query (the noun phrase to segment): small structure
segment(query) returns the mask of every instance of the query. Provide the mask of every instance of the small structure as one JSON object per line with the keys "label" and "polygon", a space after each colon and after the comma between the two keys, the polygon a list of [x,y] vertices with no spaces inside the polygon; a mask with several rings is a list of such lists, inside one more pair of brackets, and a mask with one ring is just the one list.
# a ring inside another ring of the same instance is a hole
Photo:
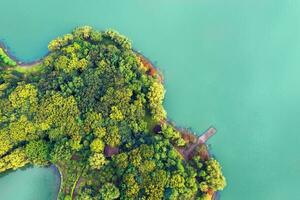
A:
{"label": "small structure", "polygon": [[197,140],[198,141],[193,144],[192,144],[186,149],[182,152],[183,155],[186,160],[190,159],[193,153],[198,146],[205,143],[207,140],[215,134],[217,130],[213,127],[211,127],[207,129]]}
{"label": "small structure", "polygon": [[217,130],[213,127],[211,127],[205,131],[198,139],[197,143],[199,144],[204,143],[212,136],[216,133]]}

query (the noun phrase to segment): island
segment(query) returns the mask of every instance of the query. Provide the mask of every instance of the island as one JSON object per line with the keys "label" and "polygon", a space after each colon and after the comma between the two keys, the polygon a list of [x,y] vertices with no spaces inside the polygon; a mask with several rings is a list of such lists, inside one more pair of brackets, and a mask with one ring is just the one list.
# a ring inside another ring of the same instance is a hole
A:
{"label": "island", "polygon": [[215,198],[216,192],[223,189],[226,184],[220,165],[210,154],[205,143],[208,138],[215,133],[216,129],[211,127],[199,138],[190,131],[178,127],[168,119],[163,104],[165,92],[162,75],[148,59],[133,49],[129,39],[113,30],[99,31],[87,26],[77,28],[70,33],[51,41],[48,46],[49,52],[42,60],[31,63],[22,63],[13,57],[3,45],[0,49],[0,173],[30,166],[53,166],[61,176],[58,200],[111,200],[115,199],[128,200],[158,200],[162,199],[173,200],[210,200]]}

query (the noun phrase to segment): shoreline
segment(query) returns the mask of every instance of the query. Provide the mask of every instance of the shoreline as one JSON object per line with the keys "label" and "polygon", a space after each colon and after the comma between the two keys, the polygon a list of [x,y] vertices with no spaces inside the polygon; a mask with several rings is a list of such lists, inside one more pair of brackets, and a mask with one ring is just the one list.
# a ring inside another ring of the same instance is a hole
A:
{"label": "shoreline", "polygon": [[151,60],[138,51],[134,50],[132,50],[135,55],[139,58],[141,62],[144,66],[147,70],[148,69],[146,72],[149,76],[157,76],[157,79],[158,77],[159,82],[163,84],[164,80],[163,74],[161,72],[158,67],[153,64]]}
{"label": "shoreline", "polygon": [[[170,125],[176,130],[180,132],[182,138],[184,139],[184,136],[190,137],[191,139],[195,139],[197,140],[193,142],[189,141],[188,145],[190,146],[192,145],[196,145],[196,148],[201,145],[204,145],[206,150],[207,156],[208,154],[207,159],[212,157],[212,155],[206,142],[200,144],[196,144],[198,139],[203,133],[200,135],[195,134],[197,133],[192,132],[186,128],[178,127],[175,123],[168,119],[164,119],[162,122]],[[147,69],[146,71],[147,75],[155,77],[156,76],[161,84],[164,84],[164,79],[163,75],[157,67],[146,57],[141,53],[133,49],[132,50],[132,51],[140,60],[143,65]],[[13,67],[21,67],[29,69],[30,68],[38,64],[41,64],[46,56],[50,54],[49,50],[45,56],[35,61],[29,62],[23,62],[19,60],[16,56],[11,53],[8,47],[6,47],[4,43],[0,41],[0,48],[2,48],[5,53],[13,60],[17,63],[17,66]],[[57,193],[57,198],[59,197],[58,196],[61,191],[61,189],[63,178],[62,174],[57,166],[51,163],[50,167],[53,171],[55,174],[59,175],[60,179],[59,180],[59,189]],[[211,200],[216,200],[220,199],[220,195],[219,191],[217,191],[212,194],[212,196]],[[181,151],[177,151],[183,156],[184,161],[188,161],[182,153]]]}
{"label": "shoreline", "polygon": [[30,68],[36,65],[41,64],[44,58],[48,55],[49,55],[50,52],[46,52],[48,53],[41,58],[34,61],[26,62],[24,62],[19,59],[11,52],[9,47],[7,47],[1,40],[0,43],[0,47],[7,55],[8,56],[14,61],[15,61],[17,65],[13,68],[18,67]]}
{"label": "shoreline", "polygon": [[[160,126],[163,122],[170,125],[181,134],[181,137],[186,141],[184,137],[188,138],[187,148],[194,146],[193,151],[190,153],[194,153],[194,152],[199,146],[204,145],[205,148],[206,160],[213,157],[208,145],[207,145],[206,141],[202,143],[199,143],[198,139],[203,135],[207,133],[205,132],[211,128],[215,127],[211,126],[205,131],[200,134],[200,135],[192,131],[187,128],[180,127],[176,125],[176,123],[167,118],[161,121],[161,124],[157,124],[156,126]],[[160,83],[164,85],[164,79],[163,75],[155,65],[146,57],[142,54],[133,50],[136,55],[140,58],[143,64],[150,72],[149,76],[157,76]],[[189,156],[186,157],[184,154],[186,149],[186,147],[184,148],[175,148],[182,156],[184,158],[182,159],[186,161],[190,160],[188,158]],[[220,191],[216,191],[209,195],[211,195],[211,200],[219,200],[220,198]],[[155,70],[153,74],[151,74],[151,70],[155,69],[153,70]],[[145,61],[146,65],[144,65]]]}
{"label": "shoreline", "polygon": [[54,174],[58,176],[59,178],[56,183],[58,187],[57,190],[56,198],[54,199],[58,199],[58,196],[61,191],[61,189],[63,178],[62,174],[59,169],[58,166],[54,165],[56,164],[51,164],[49,168],[54,172]]}
{"label": "shoreline", "polygon": [[[204,160],[207,160],[213,157],[213,155],[210,150],[209,147],[206,142],[202,143],[199,143],[198,140],[202,135],[206,134],[207,131],[211,128],[213,128],[211,125],[206,131],[202,132],[203,133],[199,135],[192,131],[186,128],[176,126],[176,125],[174,122],[167,120],[166,119],[164,123],[166,123],[172,126],[173,128],[181,133],[181,136],[187,143],[186,147],[182,148],[175,148],[182,156],[184,161],[188,162],[190,155],[185,156],[185,151],[189,149],[191,147],[193,147],[193,151],[190,152],[192,156],[198,146],[199,147],[203,145],[204,145],[205,149],[205,152],[202,152],[206,155],[205,156]],[[220,191],[216,191],[209,195],[211,195],[211,200],[219,200],[220,198]],[[188,143],[185,138],[185,137],[188,138]],[[201,154],[197,155],[200,156],[200,155]]]}
{"label": "shoreline", "polygon": [[55,165],[51,163],[50,165],[42,166],[35,166],[31,164],[28,164],[22,167],[15,170],[11,169],[6,171],[2,173],[0,173],[0,178],[4,177],[8,175],[13,172],[16,172],[18,170],[22,171],[26,171],[28,169],[39,168],[43,168],[47,169],[47,168],[51,170],[57,178],[56,183],[57,188],[55,192],[55,199],[53,200],[57,200],[58,199],[58,195],[60,192],[61,191],[62,175],[60,172],[59,168]]}

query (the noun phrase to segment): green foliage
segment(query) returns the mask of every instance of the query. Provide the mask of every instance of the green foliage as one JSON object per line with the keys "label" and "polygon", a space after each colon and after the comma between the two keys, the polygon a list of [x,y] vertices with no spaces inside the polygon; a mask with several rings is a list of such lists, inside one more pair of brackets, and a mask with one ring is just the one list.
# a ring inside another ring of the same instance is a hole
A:
{"label": "green foliage", "polygon": [[154,120],[158,121],[162,119],[165,119],[166,115],[166,113],[162,105],[163,100],[165,91],[163,85],[157,82],[153,82],[148,91],[147,96],[149,103],[149,108],[153,116]]}
{"label": "green foliage", "polygon": [[8,155],[0,159],[0,173],[10,169],[14,169],[14,170],[24,166],[29,162],[26,157],[26,156],[25,152],[23,148],[18,148],[13,151]]}
{"label": "green foliage", "polygon": [[42,140],[38,140],[40,141],[31,141],[26,145],[25,150],[26,155],[29,160],[33,163],[37,165],[43,165],[48,163],[49,157],[49,148],[48,144],[44,141]]}
{"label": "green foliage", "polygon": [[123,195],[121,195],[125,197],[126,198],[136,198],[140,190],[139,185],[135,178],[135,175],[131,173],[127,173],[123,178],[123,186],[122,184]]}
{"label": "green foliage", "polygon": [[0,157],[10,150],[13,146],[13,142],[12,142],[7,130],[3,129],[1,129],[0,132]]}
{"label": "green foliage", "polygon": [[[121,182],[120,186],[121,188],[120,192],[122,197],[130,198],[161,199],[165,196],[173,196],[175,199],[180,197],[184,198],[188,194],[194,195],[197,190],[195,174],[190,173],[186,166],[183,162],[178,154],[170,153],[175,151],[174,147],[169,142],[169,141],[157,136],[150,136],[143,138],[146,140],[138,140],[141,144],[137,147],[132,149],[128,152],[119,154],[113,157],[112,164],[117,170],[115,175]],[[184,170],[180,170],[182,166]],[[173,156],[168,157],[169,154]]]}
{"label": "green foliage", "polygon": [[129,163],[128,162],[128,154],[124,153],[120,153],[113,157],[113,161],[116,167],[121,170],[123,169],[123,170],[127,168]]}
{"label": "green foliage", "polygon": [[91,150],[92,152],[101,153],[103,152],[105,146],[104,145],[103,141],[101,139],[97,138],[95,139],[94,139],[90,145]]}
{"label": "green foliage", "polygon": [[1,47],[0,48],[0,70],[3,67],[8,66],[13,67],[17,65],[17,63],[7,55]]}
{"label": "green foliage", "polygon": [[61,161],[67,161],[71,159],[72,155],[72,151],[70,146],[68,142],[64,142],[66,143],[56,143],[50,154],[50,158],[51,162],[55,163],[59,163]]}
{"label": "green foliage", "polygon": [[9,99],[13,108],[23,113],[30,112],[35,112],[37,108],[37,100],[38,102],[37,95],[38,91],[37,91],[36,87],[31,84],[27,84],[25,85],[21,85],[17,86],[15,90],[10,94]]}
{"label": "green foliage", "polygon": [[172,127],[172,126],[166,123],[161,126],[161,131],[160,133],[166,138],[170,140],[177,146],[183,146],[185,145],[185,141],[183,140],[180,132]]}
{"label": "green foliage", "polygon": [[[86,114],[86,118],[84,122],[84,130],[87,132],[89,132],[93,130],[95,131],[97,130],[101,132],[101,131],[103,131],[104,130],[99,130],[97,129],[101,128],[102,118],[101,114],[94,112],[89,112]],[[105,133],[101,136],[103,137],[105,134]],[[101,135],[103,133],[100,133],[100,134]]]}
{"label": "green foliage", "polygon": [[120,121],[124,119],[124,117],[120,109],[119,109],[115,106],[114,105],[111,109],[110,119],[111,117],[111,119],[116,121]]}
{"label": "green foliage", "polygon": [[183,176],[179,174],[175,174],[171,176],[170,183],[169,183],[171,188],[175,188],[179,189],[183,187],[184,187],[184,181],[185,181]]}
{"label": "green foliage", "polygon": [[125,49],[131,49],[131,44],[129,40],[124,36],[119,34],[117,31],[113,30],[108,30],[105,32],[105,36],[107,37],[118,44],[121,47]]}
{"label": "green foliage", "polygon": [[71,34],[67,34],[62,37],[58,37],[57,39],[51,41],[48,46],[48,49],[52,52],[59,50],[64,46],[65,46],[70,43],[73,39],[73,35]]}
{"label": "green foliage", "polygon": [[[25,166],[26,164],[41,165],[51,163],[57,166],[62,176],[61,191],[58,196],[58,200],[69,199],[94,200],[99,199],[144,199],[144,200],[209,198],[208,193],[212,191],[223,189],[226,183],[221,171],[220,165],[214,160],[194,159],[186,162],[177,150],[186,145],[179,132],[169,124],[165,123],[166,113],[163,107],[163,102],[165,91],[161,82],[156,76],[148,75],[140,58],[132,49],[130,41],[125,37],[112,30],[101,32],[94,30],[90,27],[86,26],[77,28],[71,33],[58,38],[50,42],[48,46],[50,53],[44,58],[39,70],[32,73],[25,73],[21,70],[0,70],[0,172]],[[0,48],[0,66],[12,66],[17,65],[8,59],[6,54]],[[153,127],[161,124],[161,130],[158,134],[153,132]]]}
{"label": "green foliage", "polygon": [[51,135],[54,137],[51,139],[57,139],[58,136],[62,136],[63,134],[72,135],[78,135],[80,128],[77,119],[79,112],[75,98],[72,96],[67,98],[58,93],[54,93],[48,97],[45,97],[42,101],[39,107],[37,114],[37,122],[42,130],[48,130],[52,129],[59,128],[59,135]]}
{"label": "green foliage", "polygon": [[221,167],[219,163],[214,159],[212,158],[205,162],[206,170],[205,168],[205,173],[206,173],[203,177],[209,189],[210,187],[213,191],[222,190],[226,186],[226,182],[225,178],[222,174]]}
{"label": "green foliage", "polygon": [[119,145],[121,141],[120,142],[121,138],[119,132],[119,130],[117,126],[110,126],[112,127],[108,127],[108,132],[105,137],[104,139],[105,143],[112,147],[115,147]]}
{"label": "green foliage", "polygon": [[93,30],[92,27],[88,26],[82,26],[84,27],[79,27],[77,28],[72,32],[75,37],[79,39],[89,39],[93,32],[94,35],[97,35],[98,32]]}
{"label": "green foliage", "polygon": [[101,200],[113,200],[119,198],[120,194],[119,190],[114,184],[110,183],[107,183],[103,185],[99,191],[100,193]]}
{"label": "green foliage", "polygon": [[94,153],[96,154],[91,155],[89,159],[89,163],[92,169],[99,169],[104,165],[105,165],[107,161],[106,160],[103,154],[99,153]]}
{"label": "green foliage", "polygon": [[35,124],[28,120],[28,119],[25,115],[21,115],[19,119],[9,124],[10,134],[11,139],[16,143],[24,141],[28,141],[39,138],[38,137],[38,135],[36,133],[36,128]]}

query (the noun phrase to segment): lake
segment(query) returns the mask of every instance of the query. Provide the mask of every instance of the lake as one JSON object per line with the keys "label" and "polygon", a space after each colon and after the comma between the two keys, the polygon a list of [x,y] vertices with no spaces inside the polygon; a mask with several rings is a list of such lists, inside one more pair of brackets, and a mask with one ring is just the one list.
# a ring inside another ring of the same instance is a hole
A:
{"label": "lake", "polygon": [[[219,132],[208,142],[211,146],[212,152],[222,165],[228,184],[227,188],[221,193],[221,200],[272,200],[293,199],[300,194],[300,158],[298,154],[300,143],[300,87],[300,19],[300,1],[294,0],[156,0],[149,1],[143,0],[88,0],[50,0],[46,1],[32,0],[1,0],[0,25],[0,37],[18,58],[27,61],[38,59],[47,53],[47,43],[57,36],[67,33],[77,26],[90,25],[98,29],[113,28],[131,38],[135,49],[140,51],[157,65],[164,74],[167,91],[165,105],[169,117],[180,126],[190,127],[199,134],[213,124]],[[8,188],[20,188],[22,182],[25,186],[18,194],[24,194],[22,200],[33,200],[27,194],[40,188],[39,182],[45,175],[38,178],[25,171],[11,174],[21,173],[33,182],[38,182],[29,186],[19,180],[18,176],[4,185]],[[49,182],[49,187],[43,187],[44,194],[50,194],[52,190]],[[0,178],[2,184],[10,176]],[[46,196],[38,200],[47,200],[52,198]],[[12,196],[7,200],[18,200]],[[0,191],[1,197],[3,192],[1,183]]]}
{"label": "lake", "polygon": [[57,194],[59,187],[59,174],[55,173],[53,169],[47,168],[40,168],[36,167],[34,168],[27,168],[9,173],[0,176],[0,188],[1,200],[56,200]]}

